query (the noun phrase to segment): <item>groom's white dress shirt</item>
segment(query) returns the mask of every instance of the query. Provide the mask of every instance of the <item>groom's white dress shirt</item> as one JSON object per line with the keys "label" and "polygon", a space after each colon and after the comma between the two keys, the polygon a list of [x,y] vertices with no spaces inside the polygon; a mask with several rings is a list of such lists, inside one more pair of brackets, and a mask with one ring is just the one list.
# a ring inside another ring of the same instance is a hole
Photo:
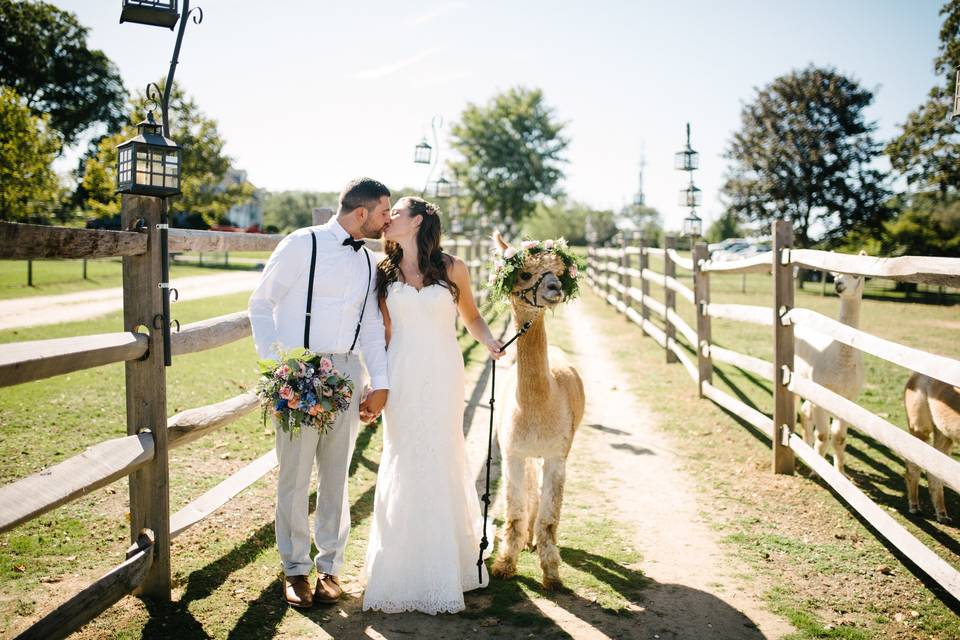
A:
{"label": "groom's white dress shirt", "polygon": [[[347,353],[353,341],[368,282],[367,249],[356,250],[341,243],[350,236],[335,217],[323,225],[299,229],[282,240],[269,259],[248,304],[251,325],[257,352],[261,358],[277,358],[273,345],[277,342],[284,350],[303,346],[308,274],[311,257],[311,231],[316,235],[317,247],[309,346],[310,351],[328,353]],[[389,389],[383,322],[376,296],[376,257],[369,253],[371,262],[369,292],[357,344],[369,374],[373,389]]]}

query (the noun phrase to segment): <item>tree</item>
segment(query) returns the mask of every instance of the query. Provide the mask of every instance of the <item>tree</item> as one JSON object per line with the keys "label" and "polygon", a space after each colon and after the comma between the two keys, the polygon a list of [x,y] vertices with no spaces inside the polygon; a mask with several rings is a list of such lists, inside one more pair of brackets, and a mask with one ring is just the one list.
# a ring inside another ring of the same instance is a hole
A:
{"label": "tree", "polygon": [[281,233],[288,233],[296,229],[312,225],[312,212],[314,208],[327,207],[337,210],[339,194],[334,192],[283,191],[283,192],[268,193],[265,198],[263,208],[264,214],[263,218],[264,226],[274,227]]}
{"label": "tree", "polygon": [[60,150],[60,137],[49,128],[48,118],[35,116],[23,103],[22,99],[9,87],[0,86],[0,219],[37,222],[47,219],[59,200],[59,181],[51,165]]}
{"label": "tree", "polygon": [[[183,158],[181,188],[183,193],[174,202],[175,210],[201,215],[208,225],[217,223],[233,205],[245,202],[253,195],[253,187],[247,182],[237,184],[226,180],[232,161],[223,151],[225,142],[218,130],[216,121],[202,113],[194,100],[187,96],[175,85],[170,99],[171,136],[183,149]],[[84,206],[97,217],[114,216],[119,213],[120,197],[116,193],[116,146],[137,134],[134,124],[145,119],[147,101],[143,93],[137,93],[130,106],[129,124],[122,130],[102,139],[98,145],[96,154],[85,162],[82,186],[88,196]]]}
{"label": "tree", "polygon": [[73,14],[43,2],[0,0],[0,83],[11,87],[25,100],[25,104],[37,115],[49,114],[49,126],[60,132],[66,145],[72,145],[84,131],[96,124],[105,125],[106,130],[114,130],[124,122],[124,104],[126,92],[117,69],[102,51],[89,49],[86,40],[88,29],[80,25]]}
{"label": "tree", "polygon": [[729,238],[741,237],[742,231],[736,212],[729,208],[707,228],[705,239],[708,243],[716,243]]}
{"label": "tree", "polygon": [[663,234],[662,218],[659,213],[655,208],[644,205],[630,204],[623,208],[620,212],[620,219],[626,222],[626,226],[630,227],[631,231],[635,230],[640,232],[642,236],[650,242],[650,246],[659,246],[659,241]]}
{"label": "tree", "polygon": [[734,134],[725,155],[732,162],[722,189],[731,209],[744,220],[768,224],[775,218],[787,219],[794,225],[797,245],[808,246],[812,243],[811,226],[819,222],[825,229],[822,239],[829,245],[856,227],[874,229],[879,233],[889,211],[883,204],[889,193],[885,185],[886,175],[870,165],[880,150],[872,137],[877,125],[865,121],[863,111],[873,100],[873,93],[832,69],[812,67],[776,78],[771,84],[759,90],[751,103],[745,104],[741,112],[741,129]]}
{"label": "tree", "polygon": [[960,197],[953,195],[944,201],[938,191],[930,194],[917,194],[894,220],[887,224],[883,245],[884,253],[892,255],[918,255],[952,257],[960,257]]}
{"label": "tree", "polygon": [[518,222],[533,213],[540,199],[562,195],[558,185],[564,176],[562,165],[567,161],[562,154],[570,142],[562,135],[564,124],[554,120],[552,109],[546,106],[541,90],[518,87],[496,95],[484,107],[469,103],[461,115],[460,121],[452,126],[452,146],[461,156],[461,160],[450,164],[460,183],[471,195],[472,200],[481,202],[488,211],[498,211]]}
{"label": "tree", "polygon": [[522,235],[537,239],[554,239],[563,237],[572,245],[585,245],[587,241],[586,234],[587,219],[589,218],[598,235],[598,240],[602,242],[608,240],[616,231],[614,213],[609,210],[596,210],[583,203],[570,200],[563,199],[551,204],[541,202],[536,204],[534,213],[523,222]]}
{"label": "tree", "polygon": [[908,184],[919,190],[935,190],[944,203],[960,182],[960,142],[956,125],[949,117],[955,88],[955,73],[960,64],[960,0],[950,0],[941,8],[940,15],[945,16],[939,35],[940,43],[938,55],[934,60],[934,70],[944,81],[930,90],[926,101],[908,115],[902,126],[902,132],[888,144],[885,150],[894,169],[906,176]]}

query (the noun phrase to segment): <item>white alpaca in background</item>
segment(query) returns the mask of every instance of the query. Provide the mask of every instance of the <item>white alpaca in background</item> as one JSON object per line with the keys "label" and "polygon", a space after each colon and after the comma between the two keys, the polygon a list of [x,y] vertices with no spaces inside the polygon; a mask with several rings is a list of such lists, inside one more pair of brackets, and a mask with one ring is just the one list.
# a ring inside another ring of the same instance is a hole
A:
{"label": "white alpaca in background", "polygon": [[[795,351],[794,374],[809,379],[852,401],[860,394],[864,380],[864,366],[861,352],[820,333],[798,325],[795,329]],[[805,442],[813,446],[814,429],[817,437],[816,450],[821,456],[825,455],[829,443],[833,445],[835,468],[843,474],[845,459],[845,442],[848,425],[845,421],[830,417],[826,410],[805,400],[800,409]],[[835,279],[835,289],[840,298],[839,322],[858,329],[864,282],[863,277],[840,273]]]}

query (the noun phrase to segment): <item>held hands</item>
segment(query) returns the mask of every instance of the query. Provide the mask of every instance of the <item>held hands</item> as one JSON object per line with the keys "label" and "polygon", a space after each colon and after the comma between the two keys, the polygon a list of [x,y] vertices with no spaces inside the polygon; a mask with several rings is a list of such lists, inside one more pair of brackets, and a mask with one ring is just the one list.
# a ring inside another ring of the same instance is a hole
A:
{"label": "held hands", "polygon": [[365,423],[369,423],[375,420],[379,416],[382,411],[388,396],[388,390],[384,389],[378,389],[376,390],[367,390],[362,399],[359,410],[360,420]]}
{"label": "held hands", "polygon": [[505,355],[505,352],[500,350],[503,348],[503,342],[495,338],[492,338],[485,342],[485,345],[490,355],[494,360],[498,360]]}

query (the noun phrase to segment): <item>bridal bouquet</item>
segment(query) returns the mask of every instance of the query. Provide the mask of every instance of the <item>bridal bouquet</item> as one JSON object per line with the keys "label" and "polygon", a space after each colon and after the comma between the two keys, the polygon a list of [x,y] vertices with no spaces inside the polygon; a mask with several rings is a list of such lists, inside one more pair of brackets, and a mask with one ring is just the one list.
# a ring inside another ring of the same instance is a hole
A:
{"label": "bridal bouquet", "polygon": [[571,252],[566,240],[561,238],[554,240],[523,240],[518,247],[509,246],[502,251],[497,249],[488,283],[492,300],[501,301],[508,299],[517,281],[517,276],[530,266],[528,260],[532,263],[538,262],[537,258],[543,258],[551,254],[557,257],[562,267],[558,273],[565,301],[576,297],[579,293],[578,274],[584,266],[583,260]]}
{"label": "bridal bouquet", "polygon": [[260,398],[264,423],[269,415],[276,417],[280,428],[293,438],[303,426],[314,428],[322,434],[328,431],[340,413],[349,408],[354,390],[354,382],[335,368],[330,357],[299,348],[288,351],[279,351],[279,360],[259,360],[261,376],[257,385],[256,394]]}

